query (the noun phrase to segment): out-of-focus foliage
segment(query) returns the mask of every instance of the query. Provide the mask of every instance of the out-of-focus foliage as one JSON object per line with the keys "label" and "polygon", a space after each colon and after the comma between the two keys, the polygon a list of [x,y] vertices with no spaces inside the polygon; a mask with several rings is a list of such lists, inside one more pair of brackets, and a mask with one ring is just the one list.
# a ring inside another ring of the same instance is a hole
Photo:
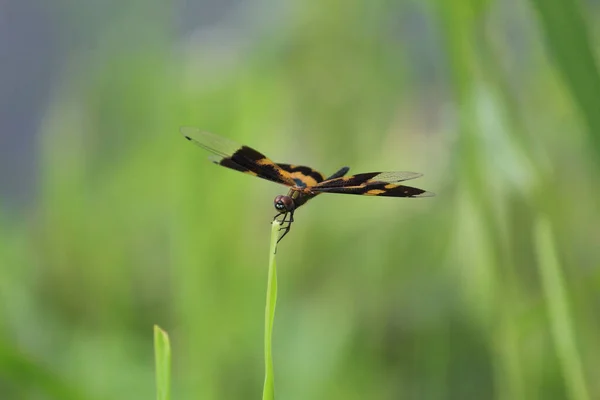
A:
{"label": "out-of-focus foliage", "polygon": [[[346,164],[355,172],[409,170],[425,173],[414,185],[436,192],[437,197],[419,200],[322,195],[297,212],[294,227],[278,248],[279,292],[273,347],[276,397],[283,399],[599,399],[597,372],[600,368],[600,195],[598,173],[600,162],[600,81],[595,63],[598,15],[597,2],[541,1],[325,1],[288,2],[285,7],[255,2],[236,18],[256,24],[205,28],[181,35],[182,10],[136,1],[107,12],[90,10],[91,4],[59,2],[61,20],[76,34],[62,39],[75,43],[39,130],[37,197],[28,208],[15,213],[0,207],[0,323],[0,398],[5,399],[147,399],[155,396],[152,326],[159,323],[171,336],[173,399],[259,399],[263,381],[263,323],[272,199],[286,188],[209,164],[204,153],[177,134],[180,125],[195,125],[257,148],[277,161],[311,165],[327,174]],[[98,34],[92,39],[78,37],[93,27]]]}

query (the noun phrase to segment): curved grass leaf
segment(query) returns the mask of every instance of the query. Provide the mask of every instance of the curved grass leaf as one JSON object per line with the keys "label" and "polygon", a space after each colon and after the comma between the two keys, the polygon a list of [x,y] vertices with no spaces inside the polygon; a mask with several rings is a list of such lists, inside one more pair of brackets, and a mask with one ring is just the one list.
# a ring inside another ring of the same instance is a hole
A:
{"label": "curved grass leaf", "polygon": [[268,274],[267,292],[265,312],[265,333],[264,337],[265,365],[265,376],[262,400],[274,400],[274,373],[272,355],[272,334],[277,295],[277,282],[275,256],[280,225],[278,221],[274,220],[272,224]]}
{"label": "curved grass leaf", "polygon": [[157,396],[157,400],[170,400],[170,376],[171,354],[169,338],[167,333],[155,324],[154,329],[154,338],[155,358],[156,374]]}

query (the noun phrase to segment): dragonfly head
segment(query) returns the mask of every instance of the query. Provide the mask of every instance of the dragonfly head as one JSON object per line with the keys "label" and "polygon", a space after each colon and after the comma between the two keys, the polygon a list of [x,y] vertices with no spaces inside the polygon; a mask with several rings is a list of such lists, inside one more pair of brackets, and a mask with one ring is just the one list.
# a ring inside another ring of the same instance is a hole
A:
{"label": "dragonfly head", "polygon": [[278,195],[274,200],[274,205],[277,211],[283,213],[290,212],[294,210],[295,206],[294,200],[289,196],[285,195]]}

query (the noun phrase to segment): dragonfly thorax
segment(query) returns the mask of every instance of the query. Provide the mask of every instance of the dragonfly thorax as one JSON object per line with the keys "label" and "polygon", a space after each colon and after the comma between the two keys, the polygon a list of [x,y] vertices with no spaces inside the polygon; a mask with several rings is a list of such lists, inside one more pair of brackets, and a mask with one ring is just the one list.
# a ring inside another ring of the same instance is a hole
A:
{"label": "dragonfly thorax", "polygon": [[282,212],[289,212],[294,210],[295,206],[294,200],[289,196],[285,195],[278,195],[274,200],[274,205],[277,211]]}

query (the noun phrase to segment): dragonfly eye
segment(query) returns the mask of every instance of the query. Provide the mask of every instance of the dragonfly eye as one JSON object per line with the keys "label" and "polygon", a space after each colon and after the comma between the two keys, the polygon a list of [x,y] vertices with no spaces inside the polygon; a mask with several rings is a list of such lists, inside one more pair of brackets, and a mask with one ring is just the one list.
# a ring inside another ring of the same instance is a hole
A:
{"label": "dragonfly eye", "polygon": [[278,195],[274,200],[274,205],[277,211],[292,211],[295,207],[294,201],[288,196]]}

